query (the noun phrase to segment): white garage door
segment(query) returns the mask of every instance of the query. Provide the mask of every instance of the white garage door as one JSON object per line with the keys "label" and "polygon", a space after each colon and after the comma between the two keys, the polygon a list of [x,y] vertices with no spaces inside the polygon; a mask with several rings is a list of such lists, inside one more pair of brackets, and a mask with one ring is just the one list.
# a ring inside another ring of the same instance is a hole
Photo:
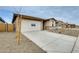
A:
{"label": "white garage door", "polygon": [[43,23],[39,21],[29,20],[22,20],[21,27],[21,32],[32,31],[42,30],[43,26]]}

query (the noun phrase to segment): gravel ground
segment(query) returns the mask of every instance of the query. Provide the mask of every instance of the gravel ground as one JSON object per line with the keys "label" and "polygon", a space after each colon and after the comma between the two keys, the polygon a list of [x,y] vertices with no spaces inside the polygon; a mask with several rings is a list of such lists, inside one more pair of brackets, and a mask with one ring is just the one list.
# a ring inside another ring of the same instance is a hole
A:
{"label": "gravel ground", "polygon": [[22,38],[21,44],[19,45],[17,44],[16,39],[16,34],[13,32],[7,32],[9,33],[5,32],[0,32],[0,53],[45,53],[45,51],[43,50],[34,43],[28,39],[24,36],[20,37]]}
{"label": "gravel ground", "polygon": [[59,30],[53,30],[53,32],[62,34],[69,35],[71,36],[78,37],[79,33],[79,30],[75,29],[68,29],[70,30],[66,29],[64,31],[60,33]]}
{"label": "gravel ground", "polygon": [[62,34],[73,36],[78,37],[79,34],[79,30],[65,30]]}

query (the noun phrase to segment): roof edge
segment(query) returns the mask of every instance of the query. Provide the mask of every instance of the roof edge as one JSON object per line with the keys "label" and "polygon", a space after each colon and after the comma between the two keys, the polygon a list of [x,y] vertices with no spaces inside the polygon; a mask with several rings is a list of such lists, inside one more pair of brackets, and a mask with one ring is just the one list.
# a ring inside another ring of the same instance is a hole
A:
{"label": "roof edge", "polygon": [[17,16],[22,16],[23,19],[28,19],[41,21],[45,20],[47,20],[42,18],[30,16],[18,14],[14,14],[13,17],[12,23],[14,23],[16,19]]}

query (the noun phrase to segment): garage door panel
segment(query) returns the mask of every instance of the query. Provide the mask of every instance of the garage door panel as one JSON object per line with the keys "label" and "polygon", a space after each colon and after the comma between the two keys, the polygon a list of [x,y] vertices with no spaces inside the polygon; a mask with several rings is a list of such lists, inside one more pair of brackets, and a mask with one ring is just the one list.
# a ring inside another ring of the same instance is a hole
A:
{"label": "garage door panel", "polygon": [[38,21],[28,20],[22,20],[21,27],[21,32],[31,31],[42,30],[43,26],[42,22]]}

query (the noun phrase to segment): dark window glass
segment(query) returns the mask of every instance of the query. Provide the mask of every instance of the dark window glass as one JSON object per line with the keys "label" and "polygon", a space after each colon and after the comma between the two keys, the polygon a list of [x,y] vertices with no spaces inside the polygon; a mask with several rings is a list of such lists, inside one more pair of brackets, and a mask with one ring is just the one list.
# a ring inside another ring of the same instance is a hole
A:
{"label": "dark window glass", "polygon": [[36,24],[31,24],[31,26],[36,26]]}

